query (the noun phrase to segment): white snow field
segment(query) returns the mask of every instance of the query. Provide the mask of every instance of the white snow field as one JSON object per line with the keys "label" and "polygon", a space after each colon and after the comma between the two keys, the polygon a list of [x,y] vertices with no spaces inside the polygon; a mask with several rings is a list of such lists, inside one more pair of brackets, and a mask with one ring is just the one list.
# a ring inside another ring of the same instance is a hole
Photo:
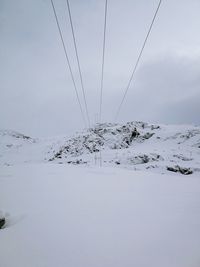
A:
{"label": "white snow field", "polygon": [[1,166],[0,175],[0,205],[1,215],[6,217],[7,223],[6,227],[0,230],[0,267],[7,267],[200,267],[200,180],[199,173],[191,175],[183,175],[175,173],[160,174],[143,171],[133,171],[125,169],[106,167],[101,168],[50,163],[27,163],[10,166]]}

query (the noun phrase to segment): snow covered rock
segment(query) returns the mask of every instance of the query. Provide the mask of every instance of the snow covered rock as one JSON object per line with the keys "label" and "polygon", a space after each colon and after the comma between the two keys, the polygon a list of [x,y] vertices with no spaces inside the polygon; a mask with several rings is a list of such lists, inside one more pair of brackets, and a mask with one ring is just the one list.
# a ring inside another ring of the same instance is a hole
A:
{"label": "snow covered rock", "polygon": [[[62,164],[71,164],[75,165],[82,164],[93,165],[102,163],[107,166],[118,166],[136,170],[147,170],[162,173],[169,172],[168,168],[174,168],[174,172],[184,174],[188,172],[183,170],[188,168],[193,172],[200,172],[200,127],[189,125],[156,125],[143,122],[134,121],[123,124],[109,123],[103,123],[97,124],[92,127],[70,137],[63,136],[46,139],[34,139],[22,134],[12,131],[0,131],[0,165],[11,165],[24,162],[52,162]],[[173,166],[181,166],[179,169]]]}
{"label": "snow covered rock", "polygon": [[170,171],[174,172],[178,172],[182,174],[187,175],[194,173],[193,172],[190,168],[185,168],[178,166],[180,165],[175,165],[177,166],[171,167],[167,166],[167,170]]}
{"label": "snow covered rock", "polygon": [[0,218],[0,228],[1,230],[4,226],[6,221],[5,222],[5,218]]}

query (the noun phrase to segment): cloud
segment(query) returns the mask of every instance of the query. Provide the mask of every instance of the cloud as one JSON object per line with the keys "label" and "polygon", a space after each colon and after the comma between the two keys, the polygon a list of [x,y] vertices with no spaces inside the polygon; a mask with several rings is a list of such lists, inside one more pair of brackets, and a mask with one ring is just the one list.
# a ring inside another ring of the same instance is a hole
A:
{"label": "cloud", "polygon": [[121,115],[121,119],[125,120],[126,116],[130,118],[134,115],[134,119],[140,118],[146,120],[176,123],[196,123],[200,124],[200,118],[197,114],[197,110],[199,110],[200,102],[200,92],[199,88],[200,84],[200,59],[191,57],[188,55],[181,56],[175,53],[167,53],[167,52],[158,56],[156,59],[144,62],[139,69],[129,90]]}
{"label": "cloud", "polygon": [[[0,128],[9,128],[37,136],[67,133],[82,128],[82,121],[69,71],[65,59],[62,46],[49,0],[21,0],[17,1],[4,0],[0,2],[0,27],[1,31],[0,54]],[[149,39],[137,72],[119,116],[119,121],[139,120],[174,123],[200,123],[200,117],[196,114],[199,109],[200,61],[200,51],[199,47],[200,39],[198,34],[200,25],[199,17],[200,1],[181,0],[181,10],[179,1],[164,1],[161,8],[151,35]],[[105,76],[103,92],[103,121],[113,121],[118,106],[134,65],[157,3],[157,1],[138,1],[126,0],[126,4],[120,0],[115,1],[109,1],[108,12],[105,63]],[[99,111],[100,78],[102,51],[103,23],[103,15],[104,1],[83,0],[76,0],[71,2],[71,9],[73,17],[77,43],[91,120],[93,124]],[[83,99],[75,56],[65,0],[61,1],[54,0],[63,32],[69,56],[82,103]]]}

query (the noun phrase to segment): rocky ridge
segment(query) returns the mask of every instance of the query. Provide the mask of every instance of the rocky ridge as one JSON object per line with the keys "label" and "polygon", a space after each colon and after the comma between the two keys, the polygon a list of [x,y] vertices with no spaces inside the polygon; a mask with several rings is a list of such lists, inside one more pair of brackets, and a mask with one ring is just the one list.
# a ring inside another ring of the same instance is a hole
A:
{"label": "rocky ridge", "polygon": [[19,133],[11,131],[0,131],[0,164],[6,165],[24,162],[40,162],[42,161],[63,164],[82,164],[91,166],[95,164],[103,164],[107,166],[113,165],[138,170],[145,170],[164,173],[170,171],[174,173],[189,174],[200,171],[200,127],[188,125],[162,125],[150,124],[136,121],[124,124],[106,123],[98,124],[77,134],[70,138],[65,137],[53,138],[44,140],[35,139]]}

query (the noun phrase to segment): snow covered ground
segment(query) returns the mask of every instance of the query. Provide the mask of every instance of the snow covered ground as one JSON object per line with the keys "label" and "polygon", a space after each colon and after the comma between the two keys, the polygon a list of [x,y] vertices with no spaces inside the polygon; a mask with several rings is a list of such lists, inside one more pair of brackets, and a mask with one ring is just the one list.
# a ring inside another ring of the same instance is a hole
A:
{"label": "snow covered ground", "polygon": [[[0,130],[0,218],[5,216],[6,222],[5,228],[0,230],[0,267],[134,267],[200,267],[200,127],[184,125],[154,125],[141,122],[131,122],[123,125],[115,124],[99,124],[71,137],[63,136],[44,139],[37,139],[12,131]],[[100,151],[102,155],[102,168],[98,167]]]}
{"label": "snow covered ground", "polygon": [[1,166],[0,177],[0,213],[6,217],[7,223],[6,228],[0,230],[0,267],[6,267],[98,267],[200,267],[200,178],[198,174],[187,176],[170,173],[161,175],[144,171],[134,171],[116,168],[62,165],[50,163],[38,163],[16,164],[12,166]]}

